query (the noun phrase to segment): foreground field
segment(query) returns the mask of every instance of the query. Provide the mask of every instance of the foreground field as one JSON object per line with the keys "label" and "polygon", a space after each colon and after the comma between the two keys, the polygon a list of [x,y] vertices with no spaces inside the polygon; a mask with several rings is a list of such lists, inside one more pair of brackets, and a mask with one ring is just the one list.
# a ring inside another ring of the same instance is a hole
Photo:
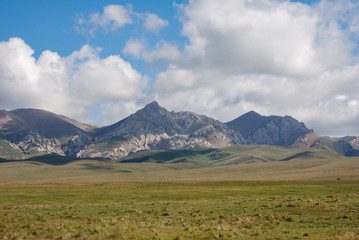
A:
{"label": "foreground field", "polygon": [[359,181],[264,182],[216,181],[163,182],[91,183],[34,184],[30,185],[12,184],[0,185],[0,239],[199,239],[359,239]]}

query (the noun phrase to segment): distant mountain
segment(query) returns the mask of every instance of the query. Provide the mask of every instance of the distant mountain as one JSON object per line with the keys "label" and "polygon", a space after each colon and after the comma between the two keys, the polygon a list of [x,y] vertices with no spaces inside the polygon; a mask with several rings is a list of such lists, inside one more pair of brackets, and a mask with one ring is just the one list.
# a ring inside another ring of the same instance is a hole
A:
{"label": "distant mountain", "polygon": [[240,134],[247,140],[246,144],[263,144],[283,146],[288,146],[293,144],[298,138],[307,134],[311,132],[304,124],[289,116],[282,117],[276,116],[263,116],[253,111],[251,111],[225,124],[228,126],[228,127],[236,131]]}
{"label": "distant mountain", "polygon": [[[140,150],[159,149],[179,150],[186,149],[218,148],[235,144],[245,143],[240,134],[229,128],[220,121],[201,115],[190,112],[170,112],[161,106],[156,102],[152,102],[140,110],[119,122],[109,126],[94,131],[95,139],[94,143],[81,152],[81,157],[87,156],[98,157],[114,157],[125,156],[129,154]],[[112,149],[111,145],[118,145]],[[100,147],[101,151],[97,151]]]}
{"label": "distant mountain", "polygon": [[303,124],[289,116],[282,117],[278,116],[263,116],[255,112],[249,112],[227,123],[223,123],[210,117],[189,112],[171,112],[162,107],[156,102],[152,102],[139,111],[112,125],[100,128],[96,128],[50,112],[34,109],[20,109],[12,111],[0,111],[0,157],[5,159],[26,158],[43,154],[55,154],[63,156],[86,158],[119,158],[143,150],[190,150],[214,148],[220,148],[236,144],[262,144],[283,146],[331,149],[347,156],[356,155],[359,148],[359,139],[355,137],[348,137],[341,139],[332,139],[328,140],[316,135]]}
{"label": "distant mountain", "polygon": [[359,137],[349,136],[341,138],[331,138],[326,136],[322,137],[317,135],[313,133],[310,133],[305,136],[298,138],[293,145],[294,147],[315,148],[320,149],[331,150],[341,154],[348,157],[359,156]]}
{"label": "distant mountain", "polygon": [[355,136],[345,136],[347,137],[339,138],[336,140],[343,141],[349,143],[352,147],[353,149],[358,150],[359,150],[359,137]]}
{"label": "distant mountain", "polygon": [[93,127],[76,121],[63,116],[42,110],[34,109],[20,109],[12,111],[0,111],[0,133],[2,136],[2,140],[8,142],[15,149],[20,151],[26,155],[42,152],[49,152],[61,155],[68,155],[75,156],[78,151],[87,144],[91,142],[91,135],[89,132]]}

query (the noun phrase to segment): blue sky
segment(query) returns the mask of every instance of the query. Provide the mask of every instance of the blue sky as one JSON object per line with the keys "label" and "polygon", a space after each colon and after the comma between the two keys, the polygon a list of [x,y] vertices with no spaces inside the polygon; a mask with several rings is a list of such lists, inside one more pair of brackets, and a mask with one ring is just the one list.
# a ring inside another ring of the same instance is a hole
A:
{"label": "blue sky", "polygon": [[304,122],[318,133],[326,135],[359,135],[359,94],[357,90],[359,68],[358,55],[359,17],[357,0],[334,1],[230,0],[194,0],[189,2],[184,0],[119,1],[50,1],[0,0],[0,85],[0,109],[12,109],[26,107],[41,108],[97,125],[113,123],[144,106],[148,102],[155,100],[170,110],[189,110],[225,121],[231,120],[252,109],[264,115],[291,115]]}
{"label": "blue sky", "polygon": [[[5,41],[14,36],[23,38],[35,51],[35,57],[38,57],[42,51],[47,50],[55,51],[62,55],[69,55],[73,50],[81,48],[86,43],[104,48],[102,55],[104,56],[122,52],[123,47],[129,36],[136,37],[146,37],[146,34],[141,29],[137,29],[135,25],[125,27],[116,32],[99,31],[95,36],[80,35],[74,29],[77,20],[81,17],[85,17],[97,12],[102,12],[104,7],[112,4],[125,5],[131,5],[133,10],[139,13],[151,12],[156,14],[169,21],[171,26],[155,36],[159,39],[163,38],[170,39],[174,41],[184,41],[180,37],[181,26],[177,17],[177,9],[173,6],[174,2],[166,0],[146,1],[141,0],[123,1],[104,1],[90,0],[85,2],[68,0],[58,1],[39,0],[35,1],[17,0],[0,0],[0,19],[2,23],[0,34],[0,40]],[[187,1],[176,0],[176,4],[181,4]]]}
{"label": "blue sky", "polygon": [[[41,53],[45,50],[49,50],[57,52],[62,56],[66,56],[75,50],[80,48],[85,44],[90,44],[97,47],[103,48],[101,55],[103,57],[114,54],[121,54],[128,37],[138,38],[147,38],[153,45],[161,39],[165,39],[176,43],[180,46],[184,44],[186,38],[181,36],[181,30],[182,26],[179,19],[179,11],[174,4],[187,4],[188,0],[156,0],[148,1],[142,0],[120,1],[111,1],[107,0],[101,1],[96,0],[80,1],[66,0],[58,1],[38,0],[34,1],[22,0],[0,0],[0,22],[3,23],[0,30],[0,41],[6,41],[12,37],[19,37],[23,39],[35,50],[34,57],[38,58]],[[124,5],[130,5],[134,11],[141,13],[150,12],[155,14],[169,21],[170,26],[159,33],[151,36],[135,25],[126,27],[116,32],[100,31],[95,36],[83,35],[77,33],[74,28],[78,19],[97,12],[102,12],[104,7],[111,4]],[[306,4],[312,4],[318,2],[317,0],[297,0],[292,2],[298,2]]]}

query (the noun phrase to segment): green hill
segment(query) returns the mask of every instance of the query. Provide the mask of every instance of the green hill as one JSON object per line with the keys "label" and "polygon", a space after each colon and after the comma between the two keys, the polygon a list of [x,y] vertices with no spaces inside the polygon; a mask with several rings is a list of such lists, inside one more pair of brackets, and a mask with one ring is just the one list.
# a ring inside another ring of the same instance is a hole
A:
{"label": "green hill", "polygon": [[19,150],[18,150],[11,146],[8,140],[7,136],[0,131],[0,154],[2,158],[16,159],[22,157],[23,155],[23,153]]}
{"label": "green hill", "polygon": [[264,145],[236,145],[219,149],[211,149],[195,151],[196,150],[177,150],[167,151],[163,150],[151,151],[140,151],[120,160],[121,163],[141,163],[145,162],[160,163],[190,163],[205,166],[217,166],[232,165],[244,163],[266,162],[277,161],[287,161],[295,159],[321,158],[340,157],[340,155],[331,151],[320,149],[298,149],[283,147]]}
{"label": "green hill", "polygon": [[340,179],[359,179],[359,157],[346,157],[329,150],[317,149],[297,149],[264,145],[237,145],[220,149],[173,151],[146,151],[138,152],[120,160],[98,159],[80,159],[50,155],[38,156],[30,159],[16,160],[9,160],[1,159],[0,164],[0,182],[102,182],[125,181],[163,181],[196,180],[298,180],[329,179],[333,180]]}

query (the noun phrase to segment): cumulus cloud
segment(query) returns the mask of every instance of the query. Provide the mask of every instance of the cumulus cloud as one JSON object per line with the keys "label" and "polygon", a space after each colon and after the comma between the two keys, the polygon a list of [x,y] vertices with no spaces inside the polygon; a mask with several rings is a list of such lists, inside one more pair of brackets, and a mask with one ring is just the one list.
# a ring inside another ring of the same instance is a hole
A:
{"label": "cumulus cloud", "polygon": [[[144,77],[118,55],[114,55],[103,58],[99,57],[100,49],[95,49],[88,45],[84,46],[79,50],[66,57],[61,57],[56,52],[44,51],[37,60],[32,56],[34,52],[21,38],[12,38],[5,42],[0,42],[0,103],[10,109],[25,107],[42,108],[82,120],[89,120],[93,110],[99,111],[108,116],[109,111],[114,110],[117,114],[114,118],[106,119],[106,122],[114,122],[128,115],[141,98],[142,88],[146,86],[146,81]],[[123,107],[119,109],[111,109],[119,106]]]}
{"label": "cumulus cloud", "polygon": [[126,24],[128,24],[132,23],[132,21],[129,10],[124,7],[120,5],[109,5],[104,7],[103,15],[99,15],[98,13],[91,15],[91,17],[90,21],[103,27],[109,26],[114,30],[116,30]]}
{"label": "cumulus cloud", "polygon": [[88,19],[83,17],[78,19],[77,24],[75,28],[79,33],[94,35],[95,31],[101,28],[110,31],[115,31],[127,24],[131,24],[132,22],[131,11],[123,6],[121,5],[109,5],[104,7],[103,13],[95,13],[90,15]]}
{"label": "cumulus cloud", "polygon": [[136,58],[141,58],[144,50],[144,45],[141,40],[135,39],[131,39],[126,42],[126,45],[123,51],[125,54],[130,55]]}
{"label": "cumulus cloud", "polygon": [[158,43],[151,50],[142,40],[136,39],[131,39],[126,42],[125,48],[123,50],[124,54],[130,55],[136,58],[144,60],[146,62],[150,63],[163,60],[172,62],[179,61],[183,59],[179,50],[177,46],[165,41],[161,41]]}
{"label": "cumulus cloud", "polygon": [[94,35],[97,30],[103,29],[107,31],[116,31],[120,28],[127,24],[134,24],[133,18],[139,20],[143,23],[144,28],[151,32],[157,33],[163,28],[168,26],[169,22],[166,20],[161,18],[157,15],[153,13],[148,12],[142,13],[138,13],[131,10],[131,5],[126,6],[120,5],[108,5],[104,7],[103,13],[96,12],[88,16],[89,17],[83,16],[79,17],[75,29],[78,33],[82,34],[87,35],[87,34]]}
{"label": "cumulus cloud", "polygon": [[168,21],[159,17],[155,14],[147,12],[144,15],[144,27],[148,30],[154,32],[158,32],[163,28],[168,26]]}
{"label": "cumulus cloud", "polygon": [[[188,43],[175,59],[166,58],[168,62],[168,69],[157,74],[152,95],[167,107],[177,110],[187,109],[227,121],[231,120],[252,109],[266,115],[291,115],[305,122],[319,134],[337,135],[354,134],[359,135],[359,127],[356,121],[359,117],[359,112],[356,108],[359,101],[358,88],[358,58],[351,53],[359,47],[353,36],[357,25],[356,21],[359,3],[352,1],[331,1],[323,0],[311,6],[287,1],[265,0],[254,1],[239,0],[195,0],[182,7],[183,19],[182,35],[188,38]],[[160,58],[160,49],[156,49],[152,54]]]}
{"label": "cumulus cloud", "polygon": [[322,13],[306,5],[295,3],[263,0],[252,2],[227,0],[221,3],[213,0],[206,1],[198,0],[190,3],[185,9],[187,19],[184,24],[182,33],[191,41],[186,50],[188,54],[201,59],[202,63],[229,72],[257,73],[261,72],[281,75],[302,76],[306,77],[349,62],[350,58],[350,45],[338,25],[320,18]]}
{"label": "cumulus cloud", "polygon": [[108,101],[112,101],[117,99],[126,100],[132,99],[138,93],[141,82],[141,76],[137,71],[133,69],[129,63],[124,61],[121,57],[114,55],[115,56],[110,56],[104,59],[100,59],[99,57],[91,58],[80,64],[72,76],[71,87],[71,91],[82,101],[89,104],[95,102]]}

